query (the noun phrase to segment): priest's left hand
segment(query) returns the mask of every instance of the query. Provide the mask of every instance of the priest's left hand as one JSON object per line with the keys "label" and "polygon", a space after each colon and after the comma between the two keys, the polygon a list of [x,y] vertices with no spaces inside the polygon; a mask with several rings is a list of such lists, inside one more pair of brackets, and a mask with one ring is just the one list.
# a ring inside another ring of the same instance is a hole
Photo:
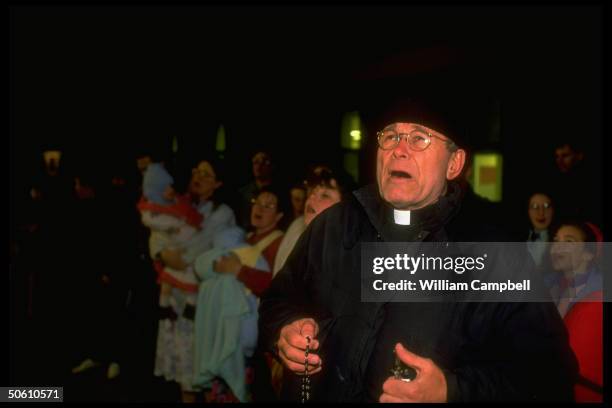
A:
{"label": "priest's left hand", "polygon": [[430,359],[422,357],[411,352],[398,343],[395,348],[396,354],[399,359],[409,366],[415,369],[417,373],[416,378],[409,382],[402,381],[393,377],[389,377],[383,384],[383,393],[378,400],[381,402],[447,402],[447,386],[446,379],[441,369]]}

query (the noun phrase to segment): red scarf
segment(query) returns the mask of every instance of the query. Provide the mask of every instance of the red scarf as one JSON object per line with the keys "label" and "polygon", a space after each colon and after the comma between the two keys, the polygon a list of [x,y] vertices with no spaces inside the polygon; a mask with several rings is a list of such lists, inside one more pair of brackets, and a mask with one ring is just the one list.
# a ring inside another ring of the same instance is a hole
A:
{"label": "red scarf", "polygon": [[169,205],[161,205],[148,201],[143,195],[137,205],[138,211],[149,211],[171,215],[184,220],[189,224],[199,229],[203,220],[202,214],[197,211],[191,204],[189,197],[185,195],[177,197],[176,203]]}

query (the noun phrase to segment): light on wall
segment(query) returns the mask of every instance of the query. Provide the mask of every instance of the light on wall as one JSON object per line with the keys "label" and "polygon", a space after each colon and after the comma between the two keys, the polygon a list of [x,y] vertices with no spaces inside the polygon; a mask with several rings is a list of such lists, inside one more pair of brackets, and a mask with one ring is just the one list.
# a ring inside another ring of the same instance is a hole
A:
{"label": "light on wall", "polygon": [[226,136],[225,129],[223,125],[220,125],[217,131],[216,140],[216,146],[215,148],[217,152],[221,153],[225,152],[226,148]]}
{"label": "light on wall", "polygon": [[502,200],[502,172],[503,158],[501,154],[496,152],[480,152],[474,154],[472,175],[471,182],[475,193],[494,202],[498,202]]}
{"label": "light on wall", "polygon": [[344,151],[343,164],[345,171],[351,175],[356,183],[359,179],[359,151],[362,147],[363,137],[362,124],[360,116],[357,111],[346,112],[342,120],[341,133],[341,146]]}
{"label": "light on wall", "polygon": [[178,151],[178,138],[175,134],[172,139],[172,151],[175,155]]}
{"label": "light on wall", "polygon": [[358,150],[361,148],[362,140],[362,124],[358,111],[353,111],[345,114],[342,121],[341,134],[341,144],[342,148],[352,150]]}

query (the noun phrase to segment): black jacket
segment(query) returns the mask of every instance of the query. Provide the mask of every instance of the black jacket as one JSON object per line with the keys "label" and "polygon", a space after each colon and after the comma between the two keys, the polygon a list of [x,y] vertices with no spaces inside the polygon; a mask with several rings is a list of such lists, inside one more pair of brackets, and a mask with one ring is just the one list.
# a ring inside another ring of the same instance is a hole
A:
{"label": "black jacket", "polygon": [[[384,304],[360,301],[360,242],[394,241],[390,207],[380,199],[376,186],[368,186],[357,191],[347,200],[330,208],[316,218],[299,240],[285,265],[262,298],[260,309],[260,341],[270,351],[275,352],[274,345],[283,326],[299,318],[312,317],[319,323],[323,371],[312,377],[312,400],[357,402],[368,400],[363,379],[370,359],[381,357],[371,355],[385,318]],[[449,401],[567,401],[573,398],[572,386],[577,372],[576,360],[568,344],[567,333],[556,309],[552,303],[440,303],[407,303],[405,323],[413,334],[402,341],[411,351],[431,359],[442,369],[446,377]],[[423,210],[413,211],[414,241],[492,241],[503,242],[508,241],[495,225],[496,213],[488,203],[453,182],[447,194],[435,204]],[[299,399],[299,377],[285,369],[283,397],[290,400]]]}

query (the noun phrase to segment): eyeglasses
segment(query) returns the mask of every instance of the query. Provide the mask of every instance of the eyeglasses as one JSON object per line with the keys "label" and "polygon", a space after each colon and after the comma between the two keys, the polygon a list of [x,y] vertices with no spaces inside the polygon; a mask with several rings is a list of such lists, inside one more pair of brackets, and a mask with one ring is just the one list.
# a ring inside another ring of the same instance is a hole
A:
{"label": "eyeglasses", "polygon": [[398,146],[402,138],[405,138],[410,148],[415,151],[424,151],[431,143],[432,136],[448,144],[450,150],[454,151],[458,149],[455,143],[449,139],[445,139],[420,129],[416,129],[408,133],[397,133],[396,131],[388,129],[390,130],[384,130],[377,132],[378,146],[384,150],[391,150]]}
{"label": "eyeglasses", "polygon": [[252,199],[251,201],[251,205],[253,206],[257,206],[266,210],[270,210],[268,211],[275,210],[277,207],[277,205],[272,203],[263,203],[259,202],[255,199]]}
{"label": "eyeglasses", "polygon": [[546,202],[542,204],[536,203],[534,203],[529,206],[530,209],[535,210],[544,209],[544,210],[553,208],[552,207],[552,204],[547,202]]}

